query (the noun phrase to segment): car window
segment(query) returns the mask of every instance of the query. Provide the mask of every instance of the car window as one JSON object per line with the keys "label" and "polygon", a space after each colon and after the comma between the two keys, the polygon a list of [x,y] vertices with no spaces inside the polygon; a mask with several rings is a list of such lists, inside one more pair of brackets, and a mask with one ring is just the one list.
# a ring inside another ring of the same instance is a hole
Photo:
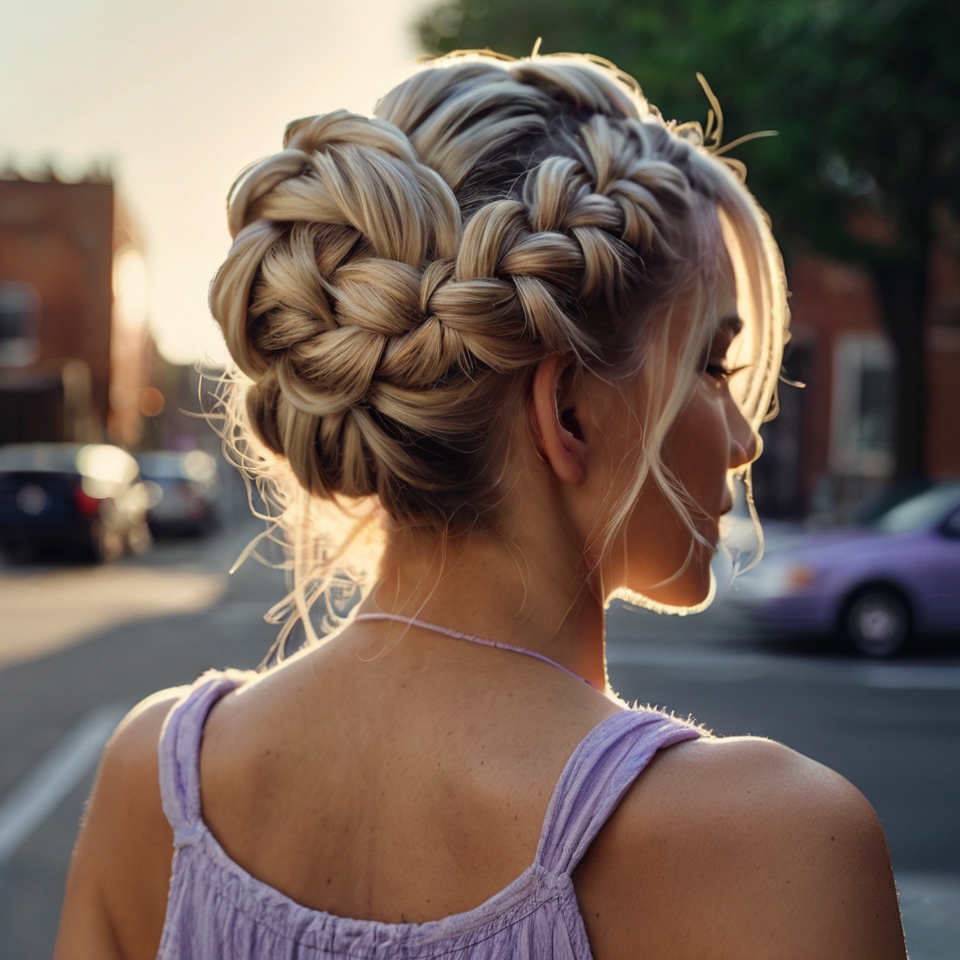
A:
{"label": "car window", "polygon": [[940,522],[946,513],[960,502],[960,485],[951,484],[935,487],[894,507],[875,521],[874,526],[882,532],[892,534],[918,531],[930,528]]}
{"label": "car window", "polygon": [[166,480],[193,480],[199,482],[211,482],[217,476],[217,468],[214,459],[202,451],[195,450],[187,453],[181,453],[162,451],[140,454],[137,458],[142,474],[146,477],[157,481]]}
{"label": "car window", "polygon": [[76,456],[81,447],[74,444],[34,443],[29,444],[12,444],[0,448],[0,470],[9,471],[67,472],[76,472]]}
{"label": "car window", "polygon": [[156,480],[176,480],[184,478],[184,474],[181,455],[177,454],[153,453],[147,453],[136,456],[143,476]]}

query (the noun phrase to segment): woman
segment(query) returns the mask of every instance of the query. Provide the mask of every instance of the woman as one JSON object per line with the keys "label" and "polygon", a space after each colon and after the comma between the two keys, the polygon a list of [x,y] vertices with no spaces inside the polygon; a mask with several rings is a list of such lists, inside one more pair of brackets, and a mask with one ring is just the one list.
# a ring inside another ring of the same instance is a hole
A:
{"label": "woman", "polygon": [[570,56],[509,62],[491,55],[460,55],[429,65],[385,97],[374,121],[339,112],[292,123],[282,152],[243,173],[230,198],[232,248],[211,289],[211,307],[244,378],[232,395],[244,465],[271,478],[291,538],[297,578],[290,608],[310,634],[309,604],[343,568],[368,585],[360,611],[331,636],[259,674],[208,674],[190,689],[161,692],[136,709],[108,745],[72,865],[57,958],[311,957],[904,958],[904,948],[889,860],[875,813],[843,778],[777,744],[754,737],[719,739],[663,713],[630,709],[607,688],[604,647],[604,606],[615,593],[661,609],[696,608],[711,599],[710,562],[731,497],[729,480],[759,454],[756,429],[771,405],[787,316],[779,253],[735,165],[713,156],[694,125],[666,125],[630,80],[601,62]]}

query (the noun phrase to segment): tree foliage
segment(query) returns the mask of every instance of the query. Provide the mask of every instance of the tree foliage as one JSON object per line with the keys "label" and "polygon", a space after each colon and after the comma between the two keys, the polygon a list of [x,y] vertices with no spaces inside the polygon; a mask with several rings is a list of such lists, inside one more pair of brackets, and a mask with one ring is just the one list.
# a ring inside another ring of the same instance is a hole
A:
{"label": "tree foliage", "polygon": [[930,249],[944,216],[960,219],[960,6],[953,0],[523,0],[445,0],[425,13],[417,27],[423,47],[430,52],[489,47],[517,56],[528,55],[537,37],[543,35],[543,51],[584,50],[608,58],[638,78],[646,93],[668,118],[703,118],[707,106],[694,73],[703,72],[723,107],[726,139],[772,127],[779,136],[742,144],[735,152],[748,165],[750,185],[771,217],[788,255],[811,249],[870,269],[899,358],[898,423],[898,474],[922,473],[926,416],[924,341]]}

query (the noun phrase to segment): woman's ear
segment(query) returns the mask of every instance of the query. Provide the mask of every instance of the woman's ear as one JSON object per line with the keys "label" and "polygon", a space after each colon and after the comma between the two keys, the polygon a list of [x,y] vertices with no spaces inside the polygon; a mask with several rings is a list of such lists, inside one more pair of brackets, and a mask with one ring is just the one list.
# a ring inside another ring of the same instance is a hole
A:
{"label": "woman's ear", "polygon": [[548,356],[537,365],[531,386],[530,415],[535,437],[539,439],[540,452],[557,477],[565,483],[576,485],[584,484],[587,474],[587,447],[575,398],[575,388],[578,370],[574,354]]}

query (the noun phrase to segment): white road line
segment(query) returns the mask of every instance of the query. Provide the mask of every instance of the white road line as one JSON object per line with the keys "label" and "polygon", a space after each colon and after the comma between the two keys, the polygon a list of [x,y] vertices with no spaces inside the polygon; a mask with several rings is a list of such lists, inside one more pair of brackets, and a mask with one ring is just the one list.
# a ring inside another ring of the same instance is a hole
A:
{"label": "white road line", "polygon": [[34,769],[10,791],[0,804],[0,865],[10,858],[42,822],[48,817],[98,760],[102,749],[127,710],[125,706],[115,703],[94,710],[85,717],[42,758]]}

